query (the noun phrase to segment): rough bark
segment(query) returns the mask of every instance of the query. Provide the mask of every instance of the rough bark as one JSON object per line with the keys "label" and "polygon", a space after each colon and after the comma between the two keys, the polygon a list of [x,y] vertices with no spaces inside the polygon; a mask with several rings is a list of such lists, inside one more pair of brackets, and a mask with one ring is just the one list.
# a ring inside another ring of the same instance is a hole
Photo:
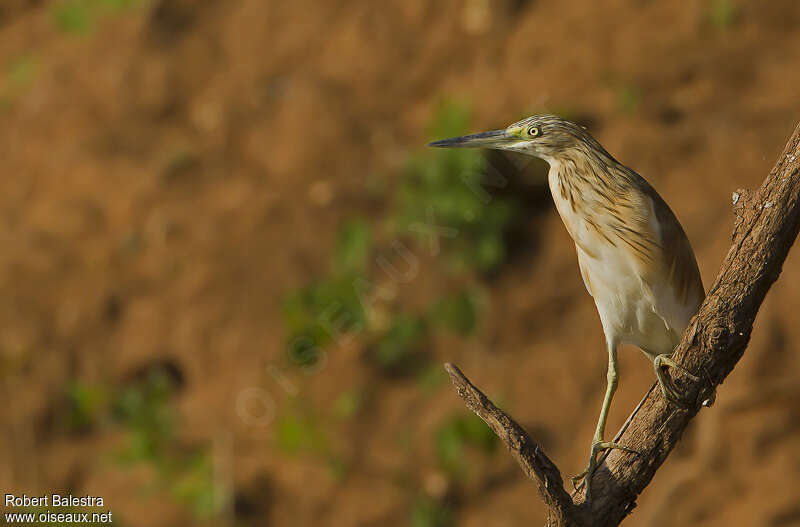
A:
{"label": "rough bark", "polygon": [[505,443],[528,477],[535,481],[547,507],[546,526],[617,526],[634,507],[637,497],[649,483],[688,425],[702,407],[712,404],[716,387],[723,382],[742,356],[749,341],[755,318],[768,290],[778,277],[800,227],[800,126],[798,125],[773,169],[757,191],[739,190],[733,193],[734,212],[736,216],[731,246],[718,275],[698,313],[691,321],[673,358],[700,379],[696,382],[680,379],[691,403],[685,410],[668,403],[657,389],[649,391],[618,435],[617,441],[637,451],[638,455],[619,450],[610,451],[596,473],[592,483],[592,503],[585,502],[585,492],[577,491],[570,497],[563,486],[558,468],[512,418],[500,410],[453,365],[445,365],[461,397],[470,409],[477,413]]}

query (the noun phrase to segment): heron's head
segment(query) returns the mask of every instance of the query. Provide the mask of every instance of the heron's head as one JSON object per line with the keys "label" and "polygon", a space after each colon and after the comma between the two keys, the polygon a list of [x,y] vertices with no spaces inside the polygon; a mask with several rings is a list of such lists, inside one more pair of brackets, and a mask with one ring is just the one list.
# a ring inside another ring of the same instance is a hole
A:
{"label": "heron's head", "polygon": [[526,118],[502,129],[435,141],[427,146],[448,148],[463,147],[475,147],[515,151],[541,158],[551,163],[565,157],[579,153],[589,154],[594,153],[609,155],[589,134],[583,127],[569,120],[554,115],[540,115]]}

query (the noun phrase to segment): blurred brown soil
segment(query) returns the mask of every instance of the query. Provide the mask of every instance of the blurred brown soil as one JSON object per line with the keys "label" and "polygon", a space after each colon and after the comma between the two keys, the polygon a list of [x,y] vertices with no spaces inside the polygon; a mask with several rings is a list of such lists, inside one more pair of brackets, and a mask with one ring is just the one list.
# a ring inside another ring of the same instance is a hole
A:
{"label": "blurred brown soil", "polygon": [[[140,490],[151,478],[147,467],[122,470],[102,455],[120,438],[105,430],[75,435],[56,425],[69,381],[120,382],[150,363],[170,360],[186,381],[177,396],[182,441],[212,444],[232,483],[236,518],[240,525],[406,525],[413,489],[440,482],[429,438],[440,419],[462,409],[451,390],[424,391],[415,383],[378,378],[353,347],[335,347],[322,371],[308,376],[286,367],[281,297],[324,272],[339,221],[358,213],[378,221],[387,203],[365,192],[367,180],[380,174],[391,188],[407,153],[424,145],[426,124],[442,96],[458,96],[474,104],[474,130],[495,128],[541,109],[567,110],[591,117],[592,131],[614,155],[650,180],[676,212],[694,245],[707,288],[729,244],[731,191],[760,184],[800,117],[800,6],[793,0],[738,2],[738,15],[729,28],[709,21],[713,2],[584,1],[356,1],[164,0],[105,17],[85,36],[66,35],[53,25],[53,1],[14,1],[0,7],[0,65],[6,65],[0,131],[0,241],[0,335],[4,404],[0,442],[0,487],[11,493],[64,490],[102,496],[118,516],[136,525],[183,525],[197,523],[172,499]],[[793,253],[760,313],[750,348],[741,363],[647,490],[627,525],[799,525],[800,467],[800,269]],[[604,390],[606,360],[598,317],[583,288],[569,237],[552,210],[525,226],[540,239],[536,250],[519,252],[490,283],[490,309],[477,339],[436,338],[435,361],[453,361],[489,394],[499,398],[539,438],[567,475],[581,471]],[[323,417],[339,393],[368,386],[368,405],[334,439],[350,468],[340,480],[315,456],[288,455],[273,447],[273,428],[246,422],[236,415],[236,400],[245,388],[260,388],[283,410],[294,404],[282,387],[288,383]],[[502,452],[477,477],[451,493],[458,526],[504,526],[540,523],[543,514],[534,488]],[[652,381],[652,369],[637,351],[621,354],[622,379],[608,427],[618,427]],[[419,278],[405,288],[411,297],[438,279],[433,266],[423,266]],[[27,59],[31,79],[14,80],[9,71]],[[634,98],[632,110],[623,110],[625,96]]]}

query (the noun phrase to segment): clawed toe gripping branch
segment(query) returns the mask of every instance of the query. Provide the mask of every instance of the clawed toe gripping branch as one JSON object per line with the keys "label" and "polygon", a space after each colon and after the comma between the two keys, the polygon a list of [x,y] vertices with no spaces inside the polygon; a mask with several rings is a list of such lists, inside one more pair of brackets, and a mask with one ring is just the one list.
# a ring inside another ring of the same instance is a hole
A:
{"label": "clawed toe gripping branch", "polygon": [[770,174],[756,192],[740,190],[734,193],[735,220],[731,246],[717,277],[698,313],[691,322],[671,359],[679,368],[703,375],[686,377],[689,393],[697,394],[696,402],[679,411],[665,399],[660,390],[650,390],[614,440],[637,454],[622,450],[609,450],[599,457],[596,473],[591,482],[593,498],[588,503],[583,492],[568,493],[564,488],[560,471],[518,423],[497,407],[452,364],[444,365],[459,394],[470,409],[483,419],[506,445],[527,476],[536,483],[547,510],[546,525],[563,527],[616,526],[631,512],[638,496],[648,484],[679,439],[690,421],[714,396],[714,389],[727,377],[741,357],[749,341],[754,320],[768,290],[778,277],[785,259],[800,230],[800,127],[798,125]]}

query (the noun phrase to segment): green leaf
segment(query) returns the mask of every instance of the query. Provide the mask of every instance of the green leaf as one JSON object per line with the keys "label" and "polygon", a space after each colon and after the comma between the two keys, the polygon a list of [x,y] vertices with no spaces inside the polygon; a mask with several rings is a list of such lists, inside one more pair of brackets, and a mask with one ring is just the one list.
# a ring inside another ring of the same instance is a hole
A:
{"label": "green leaf", "polygon": [[631,84],[623,84],[618,88],[617,97],[617,103],[620,109],[625,112],[634,112],[640,107],[642,98],[641,91],[638,86]]}
{"label": "green leaf", "polygon": [[[430,224],[449,228],[456,236],[439,236],[439,240],[445,258],[456,263],[459,270],[474,268],[480,271],[489,271],[502,263],[506,253],[504,235],[515,215],[518,205],[508,197],[491,194],[483,184],[485,173],[485,159],[478,149],[429,149],[410,158],[403,180],[398,188],[393,224],[400,233],[414,236],[424,243],[429,242]],[[454,102],[442,105],[431,126],[435,139],[468,133],[469,111]]]}
{"label": "green leaf", "polygon": [[281,450],[290,454],[295,454],[303,452],[322,452],[326,450],[327,444],[327,440],[315,421],[308,417],[296,415],[287,415],[278,420],[275,427],[276,433],[276,446]]}
{"label": "green leaf", "polygon": [[379,339],[375,347],[375,355],[379,364],[385,369],[389,370],[402,369],[408,366],[413,356],[417,354],[421,345],[427,334],[427,328],[423,319],[416,316],[401,314],[393,320],[390,327]]}
{"label": "green leaf", "polygon": [[342,393],[335,399],[333,410],[336,417],[342,420],[348,420],[354,418],[363,406],[365,396],[363,390],[357,388],[353,388]]}
{"label": "green leaf", "polygon": [[482,420],[473,414],[461,414],[452,417],[440,425],[435,434],[435,444],[438,463],[446,471],[455,477],[461,476],[465,470],[465,461],[464,452],[466,447],[471,447],[488,454],[492,453],[496,450],[497,438],[494,434]]}
{"label": "green leaf", "polygon": [[68,384],[67,389],[67,398],[69,405],[66,421],[68,428],[75,430],[86,430],[96,425],[101,421],[109,403],[109,394],[105,387],[80,381],[75,381]]}
{"label": "green leaf", "polygon": [[339,231],[339,237],[336,252],[336,259],[337,269],[341,272],[365,271],[367,266],[370,249],[370,234],[369,225],[363,220],[358,219],[349,221],[342,226]]}
{"label": "green leaf", "polygon": [[410,521],[411,527],[450,527],[453,523],[452,513],[444,504],[436,500],[426,497],[418,497],[412,504],[410,515]]}
{"label": "green leaf", "polygon": [[470,125],[471,117],[471,111],[470,106],[467,102],[453,99],[445,99],[439,103],[435,116],[429,126],[429,133],[433,140],[464,134]]}
{"label": "green leaf", "polygon": [[362,279],[359,273],[347,273],[342,275],[326,278],[303,288],[288,295],[285,299],[283,313],[288,335],[287,354],[291,363],[300,367],[306,367],[315,364],[319,359],[325,346],[346,334],[367,330],[367,320],[356,285]]}
{"label": "green leaf", "polygon": [[27,54],[19,57],[10,64],[7,71],[7,78],[10,85],[14,88],[21,88],[30,84],[34,77],[38,68],[38,60],[33,56]]}
{"label": "green leaf", "polygon": [[720,29],[727,29],[735,25],[738,20],[740,13],[740,9],[735,3],[730,0],[713,0],[708,15],[710,22],[716,27]]}
{"label": "green leaf", "polygon": [[463,335],[469,335],[474,331],[478,321],[479,309],[477,295],[466,291],[460,291],[438,301],[434,306],[431,315],[433,320],[442,325],[454,331]]}
{"label": "green leaf", "polygon": [[447,380],[447,376],[441,365],[436,364],[428,367],[420,372],[417,377],[417,382],[420,388],[431,391],[435,390],[443,386]]}
{"label": "green leaf", "polygon": [[[118,12],[123,11],[142,4],[146,0],[99,0],[100,4],[109,10]],[[98,0],[93,0],[97,2]]]}
{"label": "green leaf", "polygon": [[72,0],[70,1],[62,2],[55,5],[52,12],[53,19],[57,27],[62,31],[69,34],[82,35],[88,33],[93,28],[93,15],[86,1]]}
{"label": "green leaf", "polygon": [[196,518],[209,518],[221,511],[223,504],[223,495],[216,487],[212,459],[210,453],[206,450],[200,450],[195,452],[186,459],[178,472],[174,475],[170,484],[171,491],[177,500],[187,505]]}

